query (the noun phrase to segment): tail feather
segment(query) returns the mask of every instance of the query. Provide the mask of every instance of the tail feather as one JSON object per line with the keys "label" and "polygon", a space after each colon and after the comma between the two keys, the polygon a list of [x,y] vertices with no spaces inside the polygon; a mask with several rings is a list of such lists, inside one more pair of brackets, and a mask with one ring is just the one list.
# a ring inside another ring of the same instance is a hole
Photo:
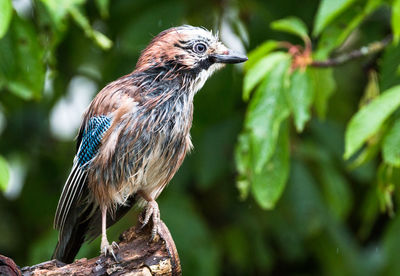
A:
{"label": "tail feather", "polygon": [[[63,227],[59,234],[59,240],[52,256],[53,259],[56,259],[65,263],[72,263],[84,241],[91,241],[101,234],[101,212],[99,207],[96,207],[93,211],[93,204],[90,206],[83,206],[79,207],[75,201],[71,207],[66,219]],[[120,206],[116,211],[114,216],[107,214],[107,228],[113,225],[127,213],[137,201],[137,195],[132,195],[127,201],[125,205]],[[86,194],[85,190],[82,194]]]}
{"label": "tail feather", "polygon": [[85,239],[86,234],[88,230],[91,219],[88,217],[93,207],[91,206],[84,208],[84,206],[80,207],[76,206],[75,202],[71,207],[70,211],[65,219],[65,222],[62,229],[60,230],[58,242],[56,247],[52,256],[53,259],[56,259],[65,263],[72,263]]}

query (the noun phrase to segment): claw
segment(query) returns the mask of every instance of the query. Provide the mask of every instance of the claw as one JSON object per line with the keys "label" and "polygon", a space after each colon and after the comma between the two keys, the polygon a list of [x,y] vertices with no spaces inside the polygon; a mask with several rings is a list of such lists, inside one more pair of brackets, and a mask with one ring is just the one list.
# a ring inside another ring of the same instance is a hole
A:
{"label": "claw", "polygon": [[119,251],[120,248],[118,244],[118,242],[117,244],[114,240],[111,244],[111,245],[113,248],[117,248]]}
{"label": "claw", "polygon": [[101,255],[102,253],[105,257],[106,256],[110,254],[111,254],[116,262],[119,262],[119,260],[115,254],[114,251],[114,249],[119,249],[119,245],[114,241],[110,245],[108,241],[102,239],[101,246]]}
{"label": "claw", "polygon": [[141,228],[143,229],[148,223],[150,219],[151,216],[152,218],[153,226],[151,232],[151,241],[155,241],[156,239],[156,235],[157,235],[159,231],[160,213],[157,202],[154,200],[150,200],[152,201],[148,201],[146,208],[145,215],[144,219],[142,220],[142,224]]}

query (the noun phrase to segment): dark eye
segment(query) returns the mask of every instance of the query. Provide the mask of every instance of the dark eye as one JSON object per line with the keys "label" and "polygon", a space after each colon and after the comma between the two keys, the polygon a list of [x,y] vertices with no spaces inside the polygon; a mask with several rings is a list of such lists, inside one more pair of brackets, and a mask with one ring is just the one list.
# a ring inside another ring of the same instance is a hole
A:
{"label": "dark eye", "polygon": [[206,51],[207,47],[204,43],[196,43],[194,46],[194,51],[197,53],[204,53]]}

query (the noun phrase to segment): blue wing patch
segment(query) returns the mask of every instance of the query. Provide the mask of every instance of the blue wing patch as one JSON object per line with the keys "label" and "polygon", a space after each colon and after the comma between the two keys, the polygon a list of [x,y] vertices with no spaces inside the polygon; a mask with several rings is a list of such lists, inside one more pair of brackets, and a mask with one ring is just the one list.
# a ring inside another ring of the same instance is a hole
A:
{"label": "blue wing patch", "polygon": [[105,133],[111,124],[111,119],[106,116],[102,115],[100,116],[93,117],[89,119],[89,120],[82,136],[81,144],[77,155],[78,159],[78,163],[80,167],[86,168],[89,162],[96,154],[98,150],[101,141]]}

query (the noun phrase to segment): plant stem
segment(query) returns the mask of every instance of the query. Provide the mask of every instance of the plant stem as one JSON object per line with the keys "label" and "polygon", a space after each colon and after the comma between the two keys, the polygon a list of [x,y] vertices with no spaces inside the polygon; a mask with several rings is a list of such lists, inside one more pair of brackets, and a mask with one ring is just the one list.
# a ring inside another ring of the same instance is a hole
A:
{"label": "plant stem", "polygon": [[382,51],[385,47],[391,43],[393,39],[392,35],[387,36],[387,37],[380,41],[373,42],[366,46],[364,46],[358,49],[333,58],[328,59],[324,61],[312,61],[310,66],[315,67],[332,67],[341,65],[358,58],[376,53]]}

